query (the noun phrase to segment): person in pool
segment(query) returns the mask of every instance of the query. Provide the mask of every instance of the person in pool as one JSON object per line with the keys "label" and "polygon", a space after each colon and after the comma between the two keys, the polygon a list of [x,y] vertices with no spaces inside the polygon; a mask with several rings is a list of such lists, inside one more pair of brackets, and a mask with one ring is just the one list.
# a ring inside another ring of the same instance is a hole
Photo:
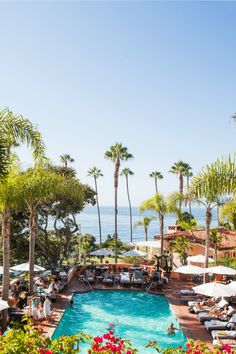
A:
{"label": "person in pool", "polygon": [[169,327],[167,329],[167,334],[170,335],[174,335],[176,330],[180,330],[177,328],[175,328],[173,323],[170,323]]}
{"label": "person in pool", "polygon": [[115,322],[117,323],[110,323],[108,327],[108,331],[113,330],[114,330],[117,325],[118,325],[118,321]]}

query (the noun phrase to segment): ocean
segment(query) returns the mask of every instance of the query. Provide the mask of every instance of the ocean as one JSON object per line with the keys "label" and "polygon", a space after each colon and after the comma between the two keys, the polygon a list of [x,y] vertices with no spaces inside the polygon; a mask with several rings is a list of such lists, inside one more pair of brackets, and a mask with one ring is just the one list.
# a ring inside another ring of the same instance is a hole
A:
{"label": "ocean", "polygon": [[[83,234],[87,233],[95,236],[97,241],[99,240],[99,233],[98,222],[97,207],[87,206],[82,213],[77,215],[77,221],[80,225],[82,235]],[[114,231],[114,207],[108,206],[100,207],[101,218],[102,236],[102,240],[105,241],[108,234],[113,235]],[[118,212],[118,236],[123,242],[128,243],[130,239],[129,209],[128,207],[119,207]],[[197,221],[198,226],[205,226],[205,209],[199,208],[192,208],[192,213],[195,217]],[[148,231],[148,237],[151,241],[155,235],[159,234],[159,220],[155,220],[150,223]],[[137,207],[132,207],[133,219],[133,225],[143,218],[143,216],[150,215],[154,214],[150,212],[146,212],[141,215]],[[140,227],[133,229],[133,241],[144,240],[144,232],[143,227]],[[164,223],[165,229],[165,233],[169,225],[174,225],[176,220],[176,216],[171,214],[165,216]],[[216,210],[213,210],[212,227],[217,226],[217,217]]]}

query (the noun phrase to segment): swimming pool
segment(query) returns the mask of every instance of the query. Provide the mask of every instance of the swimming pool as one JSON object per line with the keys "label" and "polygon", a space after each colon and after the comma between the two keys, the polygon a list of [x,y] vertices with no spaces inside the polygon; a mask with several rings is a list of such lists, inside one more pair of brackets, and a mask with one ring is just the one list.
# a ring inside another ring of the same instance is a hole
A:
{"label": "swimming pool", "polygon": [[[187,341],[182,331],[176,331],[175,335],[167,335],[167,328],[172,321],[175,327],[180,328],[176,320],[170,309],[169,304],[165,296],[149,294],[139,291],[103,290],[105,291],[94,291],[83,294],[76,294],[72,297],[74,302],[73,307],[68,307],[53,335],[53,339],[57,338],[62,335],[71,335],[82,331],[94,336],[101,335],[107,332],[110,323],[116,324],[114,331],[116,335],[126,339],[131,339],[133,347],[138,349],[140,353],[154,353],[153,349],[144,349],[146,343],[149,341],[157,340],[158,344],[163,348],[182,345]],[[87,353],[85,346],[81,353]]]}

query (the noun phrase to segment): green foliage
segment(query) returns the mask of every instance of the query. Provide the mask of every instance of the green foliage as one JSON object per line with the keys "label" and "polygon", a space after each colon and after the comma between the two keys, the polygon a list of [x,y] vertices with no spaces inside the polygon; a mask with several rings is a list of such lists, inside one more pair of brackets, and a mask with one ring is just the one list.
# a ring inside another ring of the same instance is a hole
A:
{"label": "green foliage", "polygon": [[105,158],[110,159],[114,162],[117,160],[123,160],[125,161],[129,159],[133,158],[133,155],[129,153],[127,147],[124,147],[121,143],[117,143],[109,148],[111,149],[105,152]]}
{"label": "green foliage", "polygon": [[165,199],[160,193],[156,193],[153,197],[147,200],[141,204],[140,209],[139,207],[140,212],[143,212],[147,210],[153,211],[159,214],[164,215],[168,213],[168,205]]}
{"label": "green foliage", "polygon": [[228,202],[220,208],[220,219],[221,223],[228,223],[228,224],[232,230],[236,230],[236,196],[234,196],[233,200]]}
{"label": "green foliage", "polygon": [[192,249],[191,248],[190,243],[188,239],[184,237],[177,237],[175,241],[171,241],[169,245],[171,250],[179,254],[180,260],[183,265],[187,263],[186,262],[188,255],[188,251]]}
{"label": "green foliage", "polygon": [[[115,251],[116,245],[116,239],[114,235],[113,236],[111,235],[107,235],[107,238],[105,242],[103,242],[102,247],[104,248],[111,249],[109,250]],[[117,249],[118,253],[121,253],[123,249],[123,245],[124,246],[122,241],[118,238],[117,239]]]}

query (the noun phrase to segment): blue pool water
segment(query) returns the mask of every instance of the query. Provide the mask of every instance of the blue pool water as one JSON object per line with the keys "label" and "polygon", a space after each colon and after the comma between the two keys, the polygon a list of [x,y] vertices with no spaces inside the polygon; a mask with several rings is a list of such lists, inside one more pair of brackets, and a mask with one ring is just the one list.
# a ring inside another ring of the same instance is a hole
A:
{"label": "blue pool water", "polygon": [[[156,340],[163,349],[172,346],[184,345],[186,339],[182,331],[176,331],[175,335],[167,335],[167,328],[170,323],[174,322],[175,327],[179,328],[179,325],[171,311],[167,299],[162,295],[154,295],[136,291],[124,291],[106,290],[104,291],[95,291],[83,294],[75,294],[73,298],[74,303],[73,307],[68,307],[63,316],[53,336],[53,339],[57,338],[62,335],[72,335],[81,331],[96,336],[106,333],[110,323],[118,323],[114,331],[116,335],[126,339],[130,339],[134,347],[138,349],[140,353],[150,354],[155,351],[152,349],[144,349],[146,342]],[[85,346],[81,353],[87,353]]]}

